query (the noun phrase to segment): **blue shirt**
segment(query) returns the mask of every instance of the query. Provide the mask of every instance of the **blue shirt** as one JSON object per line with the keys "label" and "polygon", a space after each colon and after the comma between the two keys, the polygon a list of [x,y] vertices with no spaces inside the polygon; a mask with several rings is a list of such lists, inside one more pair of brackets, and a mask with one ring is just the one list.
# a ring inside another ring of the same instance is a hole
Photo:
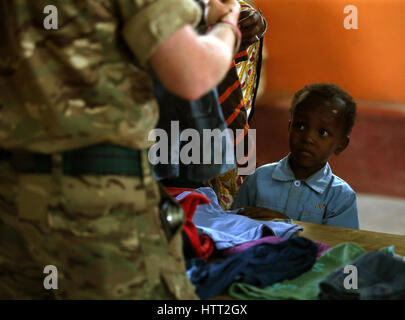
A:
{"label": "blue shirt", "polygon": [[346,182],[332,173],[331,169],[328,162],[323,168],[304,180],[297,180],[289,165],[289,155],[278,162],[269,164],[258,168],[255,173],[247,177],[240,189],[232,207],[237,208],[244,206],[251,206],[264,207],[284,214],[295,220],[344,227],[348,228],[359,229],[359,225],[356,201],[356,194]]}
{"label": "blue shirt", "polygon": [[[198,205],[194,213],[192,220],[199,232],[206,234],[213,240],[217,249],[222,250],[250,241],[256,240],[268,235],[273,235],[282,238],[289,238],[297,232],[304,230],[301,226],[294,224],[270,221],[261,221],[249,218],[245,216],[237,214],[239,210],[231,210],[223,211],[218,202],[217,196],[212,188],[206,187],[202,187],[192,191],[205,195],[211,202],[203,205]],[[191,192],[190,191],[186,191],[175,197],[179,201]]]}

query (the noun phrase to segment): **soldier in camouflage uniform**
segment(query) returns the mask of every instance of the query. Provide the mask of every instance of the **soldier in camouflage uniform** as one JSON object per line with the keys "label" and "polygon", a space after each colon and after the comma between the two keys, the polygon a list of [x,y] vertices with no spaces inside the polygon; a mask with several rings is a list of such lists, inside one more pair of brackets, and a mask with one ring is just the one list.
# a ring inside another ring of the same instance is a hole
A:
{"label": "soldier in camouflage uniform", "polygon": [[[160,45],[186,25],[190,24],[190,28],[200,20],[201,9],[191,0],[55,0],[0,0],[0,38],[0,167],[0,299],[134,299],[197,299],[192,285],[186,277],[179,228],[172,236],[164,231],[159,209],[160,197],[159,188],[151,176],[147,154],[149,132],[155,126],[158,116],[150,78],[147,72],[148,62]],[[58,30],[45,30],[43,25],[45,5],[53,4],[58,10]],[[58,290],[44,290],[45,265],[55,265],[58,271]],[[215,31],[230,42],[235,42],[233,31],[224,27]],[[235,9],[232,14],[239,15],[239,7],[231,0],[227,0],[229,8]],[[229,64],[233,49],[231,44],[229,48]],[[217,81],[226,73],[227,65]]]}

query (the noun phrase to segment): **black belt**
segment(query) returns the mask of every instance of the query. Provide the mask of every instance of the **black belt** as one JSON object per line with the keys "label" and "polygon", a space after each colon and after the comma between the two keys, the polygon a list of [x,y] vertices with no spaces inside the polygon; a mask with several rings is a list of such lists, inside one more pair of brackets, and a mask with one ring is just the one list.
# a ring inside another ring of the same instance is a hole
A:
{"label": "black belt", "polygon": [[[94,174],[131,175],[142,176],[142,167],[141,152],[138,150],[130,149],[115,145],[103,144],[67,151],[62,153],[63,163],[63,173],[67,175]],[[47,174],[52,172],[52,156],[39,153],[11,151],[0,149],[0,161],[8,161],[18,172],[25,173],[30,173]]]}

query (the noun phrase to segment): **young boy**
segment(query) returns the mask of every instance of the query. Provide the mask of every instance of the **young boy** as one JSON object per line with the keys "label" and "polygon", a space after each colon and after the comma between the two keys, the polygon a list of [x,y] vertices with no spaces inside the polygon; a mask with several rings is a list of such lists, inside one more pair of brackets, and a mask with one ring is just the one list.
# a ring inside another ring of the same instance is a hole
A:
{"label": "young boy", "polygon": [[347,183],[332,173],[328,161],[333,154],[339,155],[349,144],[349,135],[354,124],[356,113],[356,105],[351,96],[346,92],[337,86],[332,84],[319,83],[306,86],[295,94],[290,111],[291,117],[289,124],[289,138],[290,154],[279,162],[268,164],[258,168],[255,173],[248,177],[242,185],[232,207],[253,206],[263,207],[283,213],[295,220],[359,229],[359,225],[355,193]]}

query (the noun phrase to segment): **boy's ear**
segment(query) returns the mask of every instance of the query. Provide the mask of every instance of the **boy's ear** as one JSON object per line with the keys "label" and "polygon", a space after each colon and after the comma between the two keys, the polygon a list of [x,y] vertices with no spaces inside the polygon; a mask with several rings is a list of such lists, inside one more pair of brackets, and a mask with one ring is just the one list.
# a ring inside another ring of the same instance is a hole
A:
{"label": "boy's ear", "polygon": [[334,153],[337,155],[339,154],[346,149],[349,144],[350,140],[350,137],[348,136],[346,136],[342,138],[337,148]]}

